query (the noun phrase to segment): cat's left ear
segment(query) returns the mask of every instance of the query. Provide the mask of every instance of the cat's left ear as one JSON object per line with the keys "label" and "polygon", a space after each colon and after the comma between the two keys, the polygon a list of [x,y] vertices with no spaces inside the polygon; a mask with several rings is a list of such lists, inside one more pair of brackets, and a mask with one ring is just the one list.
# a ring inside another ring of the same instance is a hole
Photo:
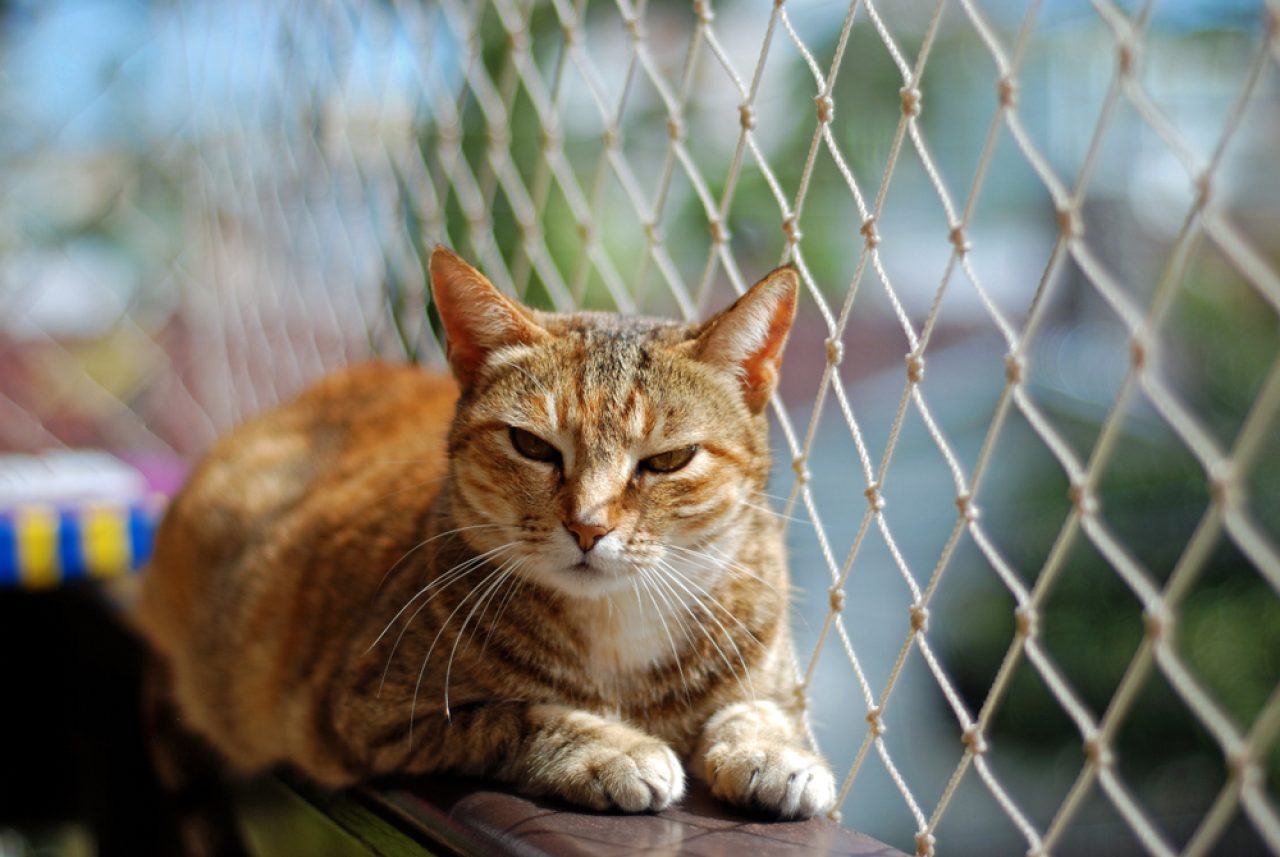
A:
{"label": "cat's left ear", "polygon": [[759,413],[766,405],[776,385],[784,346],[794,318],[798,291],[798,278],[794,268],[787,266],[774,270],[745,293],[732,305],[706,323],[692,344],[692,353],[695,358],[727,370],[739,378],[746,403],[753,413]]}
{"label": "cat's left ear", "polygon": [[442,246],[437,246],[432,253],[429,264],[434,302],[445,330],[448,359],[456,379],[465,388],[474,383],[492,353],[504,347],[536,344],[550,335],[533,320],[529,310],[497,289],[486,277],[460,257]]}

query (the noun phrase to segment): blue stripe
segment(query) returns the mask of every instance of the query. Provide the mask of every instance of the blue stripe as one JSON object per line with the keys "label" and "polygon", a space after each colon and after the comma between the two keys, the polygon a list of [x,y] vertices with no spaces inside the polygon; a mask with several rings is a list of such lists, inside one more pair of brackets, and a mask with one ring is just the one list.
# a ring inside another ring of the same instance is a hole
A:
{"label": "blue stripe", "polygon": [[12,515],[0,515],[0,587],[16,586],[19,582],[17,541],[16,534],[16,523]]}
{"label": "blue stripe", "polygon": [[134,506],[129,511],[129,533],[131,548],[132,568],[139,569],[151,559],[155,534],[155,518],[147,509],[141,506]]}
{"label": "blue stripe", "polygon": [[72,581],[86,577],[86,566],[81,543],[81,525],[75,513],[68,510],[62,510],[59,515],[58,550],[63,573],[63,581]]}

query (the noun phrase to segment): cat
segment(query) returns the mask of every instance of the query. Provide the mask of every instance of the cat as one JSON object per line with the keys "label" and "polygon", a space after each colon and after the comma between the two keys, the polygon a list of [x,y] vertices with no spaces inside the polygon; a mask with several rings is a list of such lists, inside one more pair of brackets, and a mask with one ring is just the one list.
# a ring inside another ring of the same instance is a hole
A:
{"label": "cat", "polygon": [[428,266],[453,377],[412,366],[366,364],[326,378],[293,402],[252,421],[217,442],[165,514],[138,600],[137,622],[167,671],[181,720],[236,771],[288,767],[324,786],[339,787],[376,777],[446,771],[507,781],[519,789],[599,810],[659,811],[682,799],[686,765],[723,801],[781,818],[807,818],[832,808],[836,782],[822,757],[807,747],[788,618],[789,581],[780,526],[763,493],[769,471],[766,413],[798,297],[795,270],[779,267],[707,323],[690,324],[593,312],[556,314],[532,310],[507,297],[461,258],[438,246]]}

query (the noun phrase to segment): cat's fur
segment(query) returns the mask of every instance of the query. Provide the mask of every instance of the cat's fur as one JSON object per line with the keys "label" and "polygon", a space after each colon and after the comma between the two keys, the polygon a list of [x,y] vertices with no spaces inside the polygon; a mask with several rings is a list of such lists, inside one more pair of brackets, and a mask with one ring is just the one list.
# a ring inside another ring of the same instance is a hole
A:
{"label": "cat's fur", "polygon": [[[162,526],[140,600],[139,624],[167,666],[183,721],[239,770],[287,765],[323,784],[342,785],[376,776],[447,770],[489,776],[595,808],[662,810],[684,792],[684,762],[725,800],[788,817],[809,816],[831,808],[835,782],[823,761],[806,747],[787,618],[789,584],[780,529],[762,494],[769,469],[766,408],[795,308],[795,271],[779,268],[710,322],[696,326],[594,313],[558,315],[532,311],[505,297],[457,256],[438,248],[431,259],[433,292],[445,328],[454,380],[407,366],[368,365],[330,377],[292,403],[247,424],[220,442],[174,501]],[[560,461],[530,460],[513,444],[512,425],[554,445]],[[667,474],[644,469],[652,456],[697,445],[688,465]]]}

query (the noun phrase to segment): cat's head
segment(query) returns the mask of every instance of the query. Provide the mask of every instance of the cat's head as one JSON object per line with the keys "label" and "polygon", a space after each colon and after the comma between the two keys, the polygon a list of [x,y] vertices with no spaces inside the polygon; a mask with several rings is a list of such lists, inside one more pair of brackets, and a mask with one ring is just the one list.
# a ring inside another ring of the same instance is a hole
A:
{"label": "cat's head", "polygon": [[790,267],[773,271],[728,308],[706,322],[693,325],[599,313],[552,314],[532,310],[503,295],[484,276],[451,252],[437,247],[430,264],[434,297],[447,337],[449,361],[463,392],[450,436],[452,521],[472,548],[527,577],[570,596],[595,597],[633,585],[635,579],[669,564],[705,579],[719,573],[756,507],[767,505],[761,496],[769,470],[765,408],[775,386],[783,347],[795,313],[797,277]]}

